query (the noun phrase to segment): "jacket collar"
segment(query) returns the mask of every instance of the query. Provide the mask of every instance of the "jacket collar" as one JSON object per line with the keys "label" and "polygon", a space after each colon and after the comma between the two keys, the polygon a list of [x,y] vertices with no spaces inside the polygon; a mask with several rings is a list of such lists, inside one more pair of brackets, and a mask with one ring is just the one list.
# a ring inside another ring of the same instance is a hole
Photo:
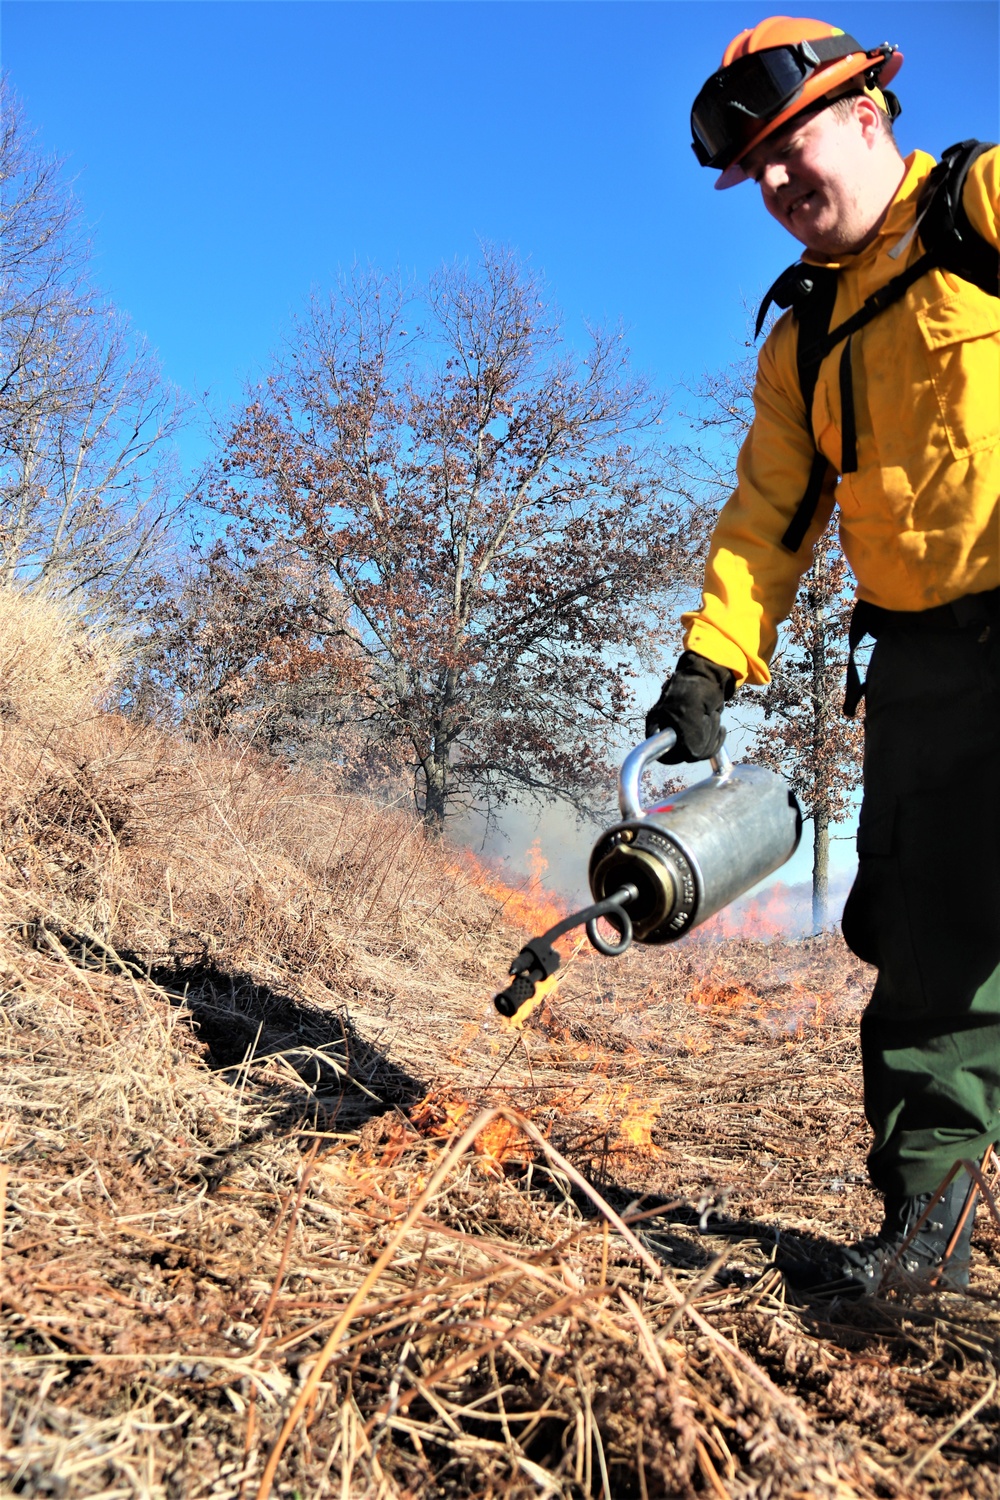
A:
{"label": "jacket collar", "polygon": [[856,267],[875,260],[890,249],[911,229],[915,218],[917,200],[923,184],[935,164],[934,157],[918,149],[904,159],[905,173],[876,236],[862,251],[844,256],[838,260],[829,259],[806,251],[801,258],[804,263],[838,269]]}

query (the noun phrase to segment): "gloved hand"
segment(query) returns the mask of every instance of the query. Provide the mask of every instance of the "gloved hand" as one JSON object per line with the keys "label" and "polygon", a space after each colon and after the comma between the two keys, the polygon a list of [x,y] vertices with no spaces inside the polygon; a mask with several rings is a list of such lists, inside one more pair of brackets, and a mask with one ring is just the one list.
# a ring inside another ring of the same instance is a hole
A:
{"label": "gloved hand", "polygon": [[665,728],[674,728],[678,740],[671,750],[658,758],[665,764],[699,761],[717,755],[725,737],[720,722],[723,705],[731,699],[735,690],[735,677],[732,671],[690,651],[681,654],[674,673],[665,683],[659,699],[646,716],[646,738]]}

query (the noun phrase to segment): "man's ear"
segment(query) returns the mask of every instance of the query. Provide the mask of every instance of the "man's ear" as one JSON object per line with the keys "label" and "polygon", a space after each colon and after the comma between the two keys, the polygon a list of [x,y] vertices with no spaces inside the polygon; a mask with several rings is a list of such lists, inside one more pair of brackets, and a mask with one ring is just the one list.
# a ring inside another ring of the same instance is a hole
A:
{"label": "man's ear", "polygon": [[882,132],[882,123],[879,117],[881,113],[877,104],[867,94],[861,94],[853,100],[855,118],[857,119],[867,145],[871,147],[880,139]]}

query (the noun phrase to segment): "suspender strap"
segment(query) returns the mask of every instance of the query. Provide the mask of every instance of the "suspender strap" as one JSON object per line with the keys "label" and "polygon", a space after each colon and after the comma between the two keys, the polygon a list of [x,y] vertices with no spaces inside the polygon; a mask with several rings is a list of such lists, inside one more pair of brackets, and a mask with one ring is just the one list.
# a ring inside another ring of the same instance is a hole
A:
{"label": "suspender strap", "polygon": [[905,270],[892,279],[865,300],[857,312],[829,332],[823,342],[820,361],[828,355],[838,343],[864,326],[885,309],[901,299],[912,284],[940,262],[929,252],[925,252]]}
{"label": "suspender strap", "polygon": [[793,553],[798,551],[815,516],[828,470],[830,466],[824,455],[817,448],[814,452],[806,489],[786,530],[781,539],[781,545]]}
{"label": "suspender strap", "polygon": [[858,467],[857,454],[857,441],[851,361],[853,335],[850,335],[845,344],[839,365],[839,382],[841,402],[841,418],[842,450],[840,471],[843,474],[856,472]]}
{"label": "suspender strap", "polygon": [[[796,359],[798,376],[805,406],[807,424],[812,434],[811,408],[820,366],[825,353],[825,339],[836,298],[838,273],[832,269],[800,266],[790,269],[809,274],[794,287],[794,307],[798,327]],[[825,457],[815,446],[806,489],[780,544],[790,551],[797,552],[815,516],[829,467]],[[777,291],[774,298],[780,305],[781,291]]]}
{"label": "suspender strap", "polygon": [[812,432],[811,409],[821,363],[828,352],[827,335],[836,299],[838,284],[838,272],[829,268],[808,267],[809,275],[796,289],[794,307],[798,330],[796,353],[797,370],[806,413],[807,424]]}
{"label": "suspender strap", "polygon": [[[856,313],[828,333],[822,328],[817,334],[802,323],[802,313],[796,309],[800,320],[798,367],[806,404],[807,419],[811,428],[811,404],[822,360],[843,340],[848,339],[840,364],[840,390],[842,406],[842,472],[855,472],[857,468],[856,428],[851,370],[851,339],[854,333],[903,296],[908,288],[934,264],[930,253],[925,253],[906,270],[871,295]],[[799,550],[816,512],[828,462],[817,450],[814,456],[805,492],[781,540],[781,545],[792,553]],[[835,271],[828,295],[831,309],[836,293]],[[800,348],[808,333],[804,354]]]}

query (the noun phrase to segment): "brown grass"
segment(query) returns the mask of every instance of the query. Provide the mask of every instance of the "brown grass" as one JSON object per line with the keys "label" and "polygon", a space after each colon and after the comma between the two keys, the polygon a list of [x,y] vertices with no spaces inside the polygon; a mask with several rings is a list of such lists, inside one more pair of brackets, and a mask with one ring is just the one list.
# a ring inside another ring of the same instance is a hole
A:
{"label": "brown grass", "polygon": [[983,1497],[1000,1495],[996,1376],[1000,1240],[985,1208],[977,1221],[973,1292],[958,1296],[909,1286],[853,1307],[795,1306],[767,1265],[777,1234],[835,1238],[872,1228],[855,1031],[869,976],[834,939],[801,944],[698,941],[605,961],[582,949],[522,1032],[497,1019],[489,1002],[522,935],[504,920],[504,892],[454,849],[429,843],[405,811],[344,795],[335,777],[291,773],[227,747],[186,744],[97,710],[107,670],[78,673],[59,711],[58,661],[6,600],[0,616],[5,712],[0,722],[2,1068],[0,1128],[6,1184],[3,1260],[4,1493],[76,1497],[493,1496]]}

